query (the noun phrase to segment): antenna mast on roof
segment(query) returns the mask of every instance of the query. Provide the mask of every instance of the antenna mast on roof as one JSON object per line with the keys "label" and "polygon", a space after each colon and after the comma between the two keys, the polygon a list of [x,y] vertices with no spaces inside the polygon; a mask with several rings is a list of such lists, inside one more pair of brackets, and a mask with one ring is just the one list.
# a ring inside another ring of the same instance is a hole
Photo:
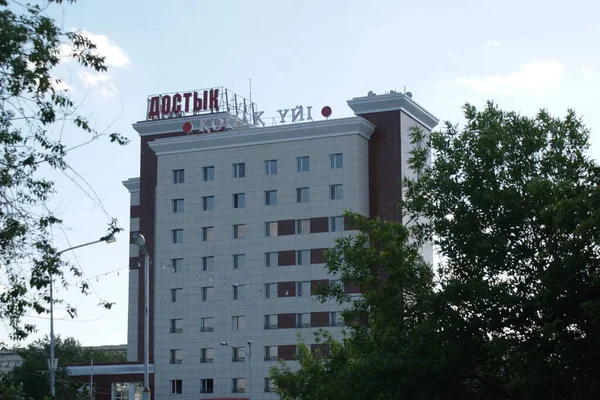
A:
{"label": "antenna mast on roof", "polygon": [[256,123],[255,118],[254,120],[255,115],[254,112],[255,112],[254,108],[254,104],[252,101],[252,88],[251,77],[249,80],[249,100],[250,100],[252,124],[255,125]]}

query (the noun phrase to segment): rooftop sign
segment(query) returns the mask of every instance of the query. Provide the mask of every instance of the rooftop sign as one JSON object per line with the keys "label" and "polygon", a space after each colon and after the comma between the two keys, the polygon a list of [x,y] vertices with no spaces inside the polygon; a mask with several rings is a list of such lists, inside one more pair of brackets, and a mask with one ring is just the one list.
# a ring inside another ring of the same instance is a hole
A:
{"label": "rooftop sign", "polygon": [[215,88],[198,90],[149,96],[147,102],[147,113],[146,120],[153,120],[168,119],[196,115],[210,114],[222,112],[226,112],[235,117],[250,120],[254,125],[254,120],[255,104],[227,89],[223,87],[217,87]]}
{"label": "rooftop sign", "polygon": [[[182,131],[187,134],[204,133],[233,130],[239,128],[263,127],[266,125],[262,118],[271,119],[273,125],[284,124],[288,122],[287,118],[291,119],[291,123],[306,121],[312,121],[312,106],[297,105],[294,107],[277,110],[278,117],[263,118],[264,111],[256,111],[256,104],[223,87],[215,88],[148,96],[146,121],[152,121],[194,116],[199,117],[182,123]],[[331,114],[331,107],[325,106],[320,112],[327,119]]]}

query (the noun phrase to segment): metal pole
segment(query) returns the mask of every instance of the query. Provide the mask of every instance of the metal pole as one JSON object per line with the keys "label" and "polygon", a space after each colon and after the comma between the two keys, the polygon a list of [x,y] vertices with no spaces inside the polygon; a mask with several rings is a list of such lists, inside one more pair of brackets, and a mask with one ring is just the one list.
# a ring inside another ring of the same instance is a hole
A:
{"label": "metal pole", "polygon": [[50,279],[50,360],[49,364],[50,372],[50,388],[51,396],[52,400],[56,399],[55,376],[55,347],[54,330],[53,307],[53,278],[51,274]]}
{"label": "metal pole", "polygon": [[147,251],[144,251],[144,282],[145,287],[144,292],[144,387],[142,395],[143,400],[150,400],[149,375],[149,255]]}
{"label": "metal pole", "polygon": [[93,400],[93,363],[93,359],[91,359],[91,363],[90,378],[90,385],[89,389],[90,393],[90,400]]}
{"label": "metal pole", "polygon": [[249,368],[248,382],[249,400],[252,400],[251,385],[251,369],[252,371],[251,364],[251,342],[248,342],[249,351],[248,358],[248,370]]}
{"label": "metal pole", "polygon": [[[50,374],[50,385],[51,399],[53,400],[56,398],[55,375],[55,371],[56,367],[55,362],[55,345],[54,330],[53,307],[53,278],[51,273],[50,276],[50,358],[49,362]],[[58,252],[57,255],[80,248],[103,242],[110,243],[116,241],[114,235],[110,234],[102,237],[98,240],[71,247]]]}

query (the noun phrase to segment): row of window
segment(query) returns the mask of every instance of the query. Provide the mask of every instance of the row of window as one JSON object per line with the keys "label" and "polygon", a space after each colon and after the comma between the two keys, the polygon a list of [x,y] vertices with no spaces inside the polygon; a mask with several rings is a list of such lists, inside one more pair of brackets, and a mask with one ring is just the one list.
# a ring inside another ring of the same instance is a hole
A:
{"label": "row of window", "polygon": [[[264,361],[268,362],[285,360],[290,356],[284,357],[279,356],[279,346],[264,346]],[[245,362],[247,354],[243,347],[232,347],[231,350],[232,351],[231,362]],[[203,363],[213,363],[215,360],[215,348],[202,348],[200,362]],[[170,356],[169,360],[170,364],[183,364],[183,349],[170,349]],[[343,321],[340,320],[339,326],[343,326]],[[297,353],[293,355],[297,357]]]}
{"label": "row of window", "polygon": [[[344,221],[344,216],[336,216],[334,217],[329,217],[329,232],[342,232],[345,230]],[[300,219],[295,221],[295,234],[310,234],[310,219]],[[265,223],[265,237],[278,236],[278,221],[270,221]],[[245,237],[246,224],[234,224],[232,227],[232,233],[233,239],[240,239]],[[214,241],[214,226],[201,227],[202,242]],[[171,229],[172,243],[174,244],[179,244],[184,242],[184,229]]]}
{"label": "row of window", "polygon": [[[232,378],[232,393],[246,393],[246,378]],[[201,393],[214,393],[214,379],[201,379]],[[183,394],[183,385],[182,380],[170,380],[170,394]],[[270,378],[264,378],[264,392],[274,392],[274,387]]]}
{"label": "row of window", "polygon": [[[311,288],[311,281],[299,281],[297,282],[291,282],[281,283],[265,283],[262,289],[265,298],[292,297],[309,297],[315,295]],[[232,300],[239,300],[245,299],[246,295],[246,284],[236,284],[232,286]],[[214,293],[215,286],[207,286],[201,288],[202,301],[210,301]],[[175,288],[171,290],[171,302],[174,303],[178,302],[182,294],[183,288]],[[329,285],[333,287],[338,286],[344,291],[344,287],[340,280],[330,280]],[[291,291],[288,284],[292,284]]]}
{"label": "row of window", "polygon": [[[343,184],[332,184],[329,189],[329,200],[339,200],[343,199]],[[306,203],[310,201],[310,188],[308,187],[296,188],[296,203]],[[267,206],[278,205],[278,190],[269,190],[264,192],[264,204]],[[246,193],[236,193],[232,195],[232,207],[237,209],[241,208],[245,208],[246,202]],[[202,196],[202,211],[215,211],[215,196]],[[173,213],[183,213],[185,210],[185,202],[183,198],[172,199],[172,209]]]}
{"label": "row of window", "polygon": [[[297,250],[294,265],[299,266],[311,264],[310,250],[307,249],[303,250]],[[266,252],[264,255],[264,267],[279,267],[279,252]],[[214,271],[215,256],[203,256],[201,259],[201,265],[202,271]],[[233,269],[240,269],[245,267],[246,261],[246,254],[235,254],[232,256],[232,260]],[[171,271],[175,273],[181,270],[184,259],[182,258],[171,259]]]}
{"label": "row of window", "polygon": [[[278,159],[264,160],[264,171],[265,175],[277,175],[278,171]],[[343,168],[343,153],[335,153],[329,155],[329,163],[331,169],[336,169]],[[306,172],[310,170],[310,156],[302,156],[296,158],[297,172]],[[245,163],[234,163],[232,166],[232,174],[233,178],[244,178],[246,175],[246,167]],[[202,173],[203,181],[215,181],[215,166],[206,166],[202,168]],[[185,169],[177,169],[172,171],[173,184],[180,184],[185,183]]]}
{"label": "row of window", "polygon": [[[295,328],[300,329],[305,328],[330,326],[334,327],[343,325],[340,312],[331,312],[329,315],[325,314],[325,321],[312,320],[311,313],[298,313],[291,316],[296,319],[293,325],[294,318],[291,325],[279,326],[279,314],[270,314],[264,316],[264,330],[290,329]],[[245,330],[246,324],[246,317],[240,315],[232,317],[232,331],[241,331]],[[214,332],[214,317],[203,317],[201,320],[201,332]],[[183,333],[183,318],[170,319],[170,333]]]}

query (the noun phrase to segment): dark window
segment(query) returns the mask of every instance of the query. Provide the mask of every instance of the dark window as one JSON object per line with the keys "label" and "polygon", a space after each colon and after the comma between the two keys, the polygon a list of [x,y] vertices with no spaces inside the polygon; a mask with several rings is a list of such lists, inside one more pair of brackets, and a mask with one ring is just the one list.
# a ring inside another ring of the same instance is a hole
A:
{"label": "dark window", "polygon": [[203,167],[203,180],[206,181],[214,181],[215,177],[215,170],[214,166],[210,166],[206,167]]}
{"label": "dark window", "polygon": [[236,163],[238,164],[233,164],[233,174],[234,178],[244,178],[245,176],[245,163]]}
{"label": "dark window", "polygon": [[179,169],[177,170],[173,170],[173,183],[177,184],[182,183],[184,183],[185,175],[184,171],[183,169]]}

